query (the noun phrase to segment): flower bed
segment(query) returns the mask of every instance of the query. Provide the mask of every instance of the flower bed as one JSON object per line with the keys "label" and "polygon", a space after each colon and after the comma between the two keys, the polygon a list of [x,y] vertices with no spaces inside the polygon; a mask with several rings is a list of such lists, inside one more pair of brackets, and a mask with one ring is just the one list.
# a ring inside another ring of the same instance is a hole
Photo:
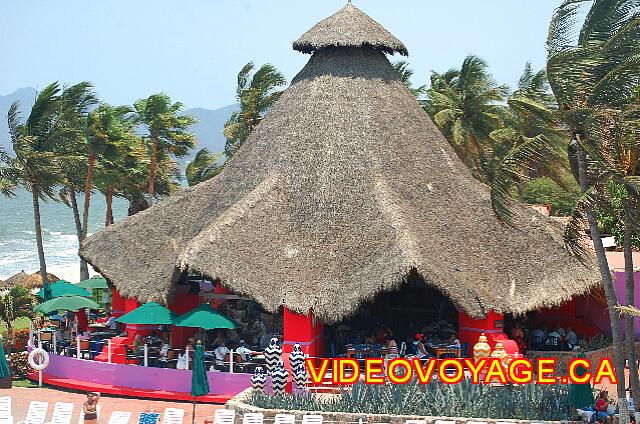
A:
{"label": "flower bed", "polygon": [[314,395],[294,395],[272,396],[249,389],[228,402],[227,406],[240,412],[261,412],[268,416],[273,416],[277,413],[292,413],[298,415],[321,412],[327,420],[341,422],[357,422],[361,417],[370,422],[401,422],[418,417],[431,421],[446,419],[462,422],[474,420],[509,420],[556,421],[565,420],[569,414],[568,395],[568,387],[561,385],[541,385],[507,386],[498,387],[482,385],[474,385],[465,380],[459,384],[451,385],[436,382],[426,385],[417,384],[372,386],[358,383],[349,391],[344,391],[335,397],[324,398]]}

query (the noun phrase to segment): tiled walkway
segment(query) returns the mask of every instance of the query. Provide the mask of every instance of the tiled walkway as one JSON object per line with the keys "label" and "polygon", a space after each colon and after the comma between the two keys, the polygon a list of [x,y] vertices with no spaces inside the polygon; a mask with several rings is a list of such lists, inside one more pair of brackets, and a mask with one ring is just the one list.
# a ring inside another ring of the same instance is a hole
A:
{"label": "tiled walkway", "polygon": [[[12,406],[14,422],[24,420],[30,401],[37,400],[49,402],[49,409],[46,422],[50,421],[51,416],[55,402],[71,402],[75,404],[72,423],[77,423],[78,418],[82,403],[86,400],[86,395],[82,393],[44,388],[15,388],[7,390],[0,390],[0,396],[10,395],[12,399]],[[101,410],[100,424],[107,423],[112,411],[129,411],[133,413],[130,423],[136,424],[139,413],[147,411],[162,412],[168,407],[185,409],[184,424],[191,424],[192,404],[183,402],[155,401],[142,399],[113,397],[108,395],[103,395],[100,400]],[[223,407],[222,405],[198,404],[196,408],[196,422],[200,424],[207,420],[213,420],[214,409]]]}

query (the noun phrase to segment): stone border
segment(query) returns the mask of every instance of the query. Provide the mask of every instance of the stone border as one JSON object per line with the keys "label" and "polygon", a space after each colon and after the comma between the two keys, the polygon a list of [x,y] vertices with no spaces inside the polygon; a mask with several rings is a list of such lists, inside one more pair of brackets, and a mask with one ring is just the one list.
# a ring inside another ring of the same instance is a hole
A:
{"label": "stone border", "polygon": [[253,388],[248,388],[229,400],[224,406],[228,409],[232,409],[241,414],[248,413],[262,413],[266,419],[273,419],[276,414],[292,414],[296,416],[296,420],[301,420],[303,415],[312,414],[322,414],[325,422],[337,423],[339,424],[358,423],[361,418],[364,423],[379,423],[402,424],[408,420],[425,420],[427,424],[435,424],[435,420],[442,420],[453,421],[457,424],[464,424],[470,421],[476,421],[485,422],[488,424],[504,423],[517,424],[537,424],[541,423],[556,424],[560,424],[564,421],[522,420],[496,419],[476,418],[444,417],[431,417],[407,415],[371,414],[364,414],[340,412],[328,412],[310,411],[266,409],[254,406],[245,402]]}

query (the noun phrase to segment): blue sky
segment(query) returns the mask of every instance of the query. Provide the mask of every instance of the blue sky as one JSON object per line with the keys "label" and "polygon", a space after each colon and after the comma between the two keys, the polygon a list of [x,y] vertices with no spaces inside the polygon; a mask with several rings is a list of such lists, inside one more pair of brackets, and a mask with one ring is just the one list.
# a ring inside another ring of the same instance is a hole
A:
{"label": "blue sky", "polygon": [[[251,60],[259,64],[270,62],[280,69],[289,80],[304,66],[309,57],[291,50],[291,43],[319,20],[335,12],[345,4],[345,0],[304,1],[300,0],[134,0],[2,0],[0,4],[0,96],[27,86],[39,88],[54,80],[69,83],[91,80],[104,100],[116,104],[130,103],[153,92],[163,91],[190,107],[216,108],[234,103],[235,77],[242,66]],[[466,54],[473,53],[485,58],[498,81],[514,85],[528,59],[536,68],[544,66],[546,53],[544,45],[550,17],[561,0],[436,0],[394,1],[384,0],[353,0],[354,4],[378,21],[406,44],[410,54],[408,59],[415,72],[415,83],[425,83],[431,70],[441,71],[459,65]]]}

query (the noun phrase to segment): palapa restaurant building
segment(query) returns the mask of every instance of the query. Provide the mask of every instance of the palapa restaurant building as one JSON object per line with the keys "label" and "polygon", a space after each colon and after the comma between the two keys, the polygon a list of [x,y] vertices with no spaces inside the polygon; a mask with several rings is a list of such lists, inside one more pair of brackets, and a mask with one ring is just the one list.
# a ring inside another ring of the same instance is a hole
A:
{"label": "palapa restaurant building", "polygon": [[563,305],[561,315],[579,329],[578,310],[601,279],[591,264],[583,265],[564,248],[561,225],[526,205],[513,205],[513,225],[504,225],[494,216],[488,187],[475,180],[438,129],[398,77],[387,55],[409,55],[405,45],[370,17],[349,3],[336,13],[316,24],[293,44],[293,48],[311,58],[219,176],[177,194],[88,238],[80,254],[113,285],[113,310],[124,313],[150,300],[161,303],[180,313],[196,307],[201,297],[183,288],[188,275],[202,275],[216,283],[217,303],[230,293],[256,300],[267,312],[283,311],[285,353],[298,341],[309,356],[332,356],[325,342],[328,331],[353,318],[386,323],[427,319],[445,310],[457,324],[459,340],[473,346],[481,332],[488,334],[491,344],[500,339],[511,354],[517,349],[502,330],[505,314],[518,314]]}

